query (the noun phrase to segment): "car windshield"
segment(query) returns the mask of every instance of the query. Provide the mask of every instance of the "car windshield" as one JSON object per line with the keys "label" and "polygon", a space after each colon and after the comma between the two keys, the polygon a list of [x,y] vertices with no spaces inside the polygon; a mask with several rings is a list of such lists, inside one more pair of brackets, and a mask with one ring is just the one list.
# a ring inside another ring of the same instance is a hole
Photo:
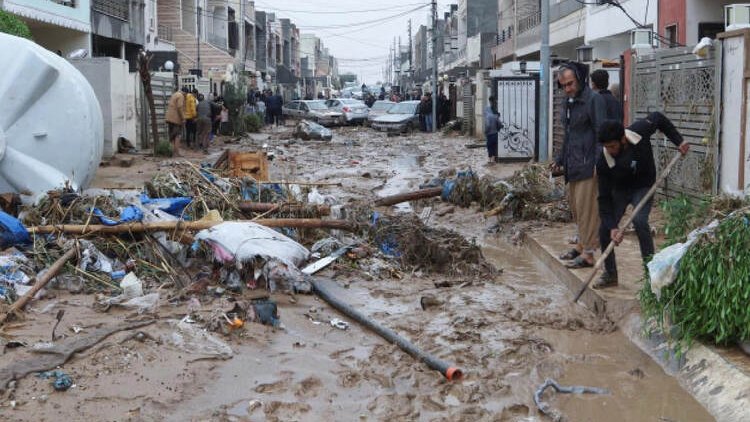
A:
{"label": "car windshield", "polygon": [[390,109],[394,105],[393,103],[383,102],[377,102],[373,104],[372,110],[377,111],[386,111]]}
{"label": "car windshield", "polygon": [[388,114],[415,114],[417,104],[415,103],[398,103],[388,110]]}
{"label": "car windshield", "polygon": [[311,111],[312,110],[327,110],[327,108],[324,102],[320,101],[316,101],[314,102],[309,102],[305,103]]}
{"label": "car windshield", "polygon": [[342,104],[356,105],[360,105],[364,103],[358,100],[344,99],[340,100]]}

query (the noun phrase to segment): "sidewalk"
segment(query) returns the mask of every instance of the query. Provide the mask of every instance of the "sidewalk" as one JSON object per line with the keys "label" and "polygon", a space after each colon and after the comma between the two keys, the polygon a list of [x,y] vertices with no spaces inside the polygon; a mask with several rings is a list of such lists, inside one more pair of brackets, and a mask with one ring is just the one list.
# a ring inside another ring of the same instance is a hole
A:
{"label": "sidewalk", "polygon": [[[643,270],[637,240],[634,233],[628,233],[621,246],[616,249],[619,275],[619,287],[602,290],[587,290],[579,301],[599,315],[606,316],[616,322],[627,338],[662,366],[665,371],[678,379],[683,388],[705,407],[719,421],[750,420],[750,358],[737,348],[719,348],[696,343],[679,362],[668,348],[665,338],[661,335],[643,336],[642,325],[638,300],[638,292],[642,285]],[[525,246],[554,276],[553,282],[564,282],[571,291],[571,300],[593,269],[570,270],[556,257],[570,248],[566,239],[575,234],[574,224],[554,224],[546,227],[533,229],[526,233]]]}

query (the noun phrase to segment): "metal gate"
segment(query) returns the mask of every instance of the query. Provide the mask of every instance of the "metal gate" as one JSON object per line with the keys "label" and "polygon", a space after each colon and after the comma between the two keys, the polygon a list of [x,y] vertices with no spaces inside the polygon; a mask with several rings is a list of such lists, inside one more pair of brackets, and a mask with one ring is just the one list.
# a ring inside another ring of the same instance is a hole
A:
{"label": "metal gate", "polygon": [[500,160],[520,160],[524,161],[538,158],[539,102],[539,80],[537,75],[529,75],[526,76],[494,78],[492,86],[493,94],[497,102],[497,108],[503,125],[498,134],[498,155]]}
{"label": "metal gate", "polygon": [[[151,82],[152,90],[154,98],[155,107],[159,136],[160,140],[169,140],[168,131],[165,119],[170,97],[174,93],[175,87],[174,78],[170,76],[152,75]],[[145,134],[150,139],[151,135],[150,124],[150,120],[148,120],[148,129]],[[149,143],[154,146],[154,141]],[[143,97],[145,102],[145,94]]]}
{"label": "metal gate", "polygon": [[463,120],[462,123],[462,132],[465,134],[470,135],[474,133],[474,98],[472,90],[472,83],[468,83],[462,86],[462,100],[463,104],[462,115]]}
{"label": "metal gate", "polygon": [[[697,58],[688,48],[676,48],[657,51],[650,55],[634,57],[630,92],[631,115],[634,119],[645,118],[650,112],[659,111],[666,115],[690,144],[690,152],[684,159],[680,160],[670,174],[660,193],[668,197],[683,194],[696,198],[718,193],[719,131],[721,72],[721,47],[716,47],[707,58]],[[675,146],[661,134],[652,139],[657,170],[661,170],[676,152]]]}

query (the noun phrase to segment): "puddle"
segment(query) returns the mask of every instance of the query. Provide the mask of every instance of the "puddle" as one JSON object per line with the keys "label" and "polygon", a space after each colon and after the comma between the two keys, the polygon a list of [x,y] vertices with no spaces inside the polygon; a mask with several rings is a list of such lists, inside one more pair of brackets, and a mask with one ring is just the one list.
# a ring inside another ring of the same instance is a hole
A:
{"label": "puddle", "polygon": [[[378,192],[378,196],[383,197],[406,192],[416,189],[421,181],[421,177],[419,176],[420,170],[425,159],[425,155],[409,155],[393,159],[390,164],[394,176],[392,176]],[[401,213],[413,212],[413,208],[407,201],[393,206],[394,212]]]}

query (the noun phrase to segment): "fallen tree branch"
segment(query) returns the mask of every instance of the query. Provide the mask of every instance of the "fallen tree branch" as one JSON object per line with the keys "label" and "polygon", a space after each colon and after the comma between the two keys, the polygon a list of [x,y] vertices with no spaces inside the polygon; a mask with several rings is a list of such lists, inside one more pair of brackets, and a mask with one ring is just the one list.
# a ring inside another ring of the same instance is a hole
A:
{"label": "fallen tree branch", "polygon": [[273,203],[263,203],[248,201],[241,201],[239,205],[240,210],[244,212],[263,213],[270,212],[308,212],[315,213],[319,215],[330,215],[330,206],[324,205],[311,205],[291,203],[283,203],[279,204]]}
{"label": "fallen tree branch", "polygon": [[442,195],[443,187],[435,187],[433,188],[428,188],[410,192],[393,195],[381,198],[375,201],[375,205],[380,206],[388,206],[419,199],[423,199]]}
{"label": "fallen tree branch", "polygon": [[[94,225],[58,225],[36,226],[28,228],[29,233],[33,235],[42,234],[62,233],[78,235],[89,234],[101,234],[105,235],[112,234],[137,233],[178,230],[195,231],[204,230],[223,223],[223,221],[162,221],[149,223],[131,223],[114,226]],[[348,221],[344,220],[298,219],[259,219],[252,222],[269,227],[310,228],[335,229],[349,231],[355,231],[357,226]],[[251,222],[240,220],[239,222]]]}
{"label": "fallen tree branch", "polygon": [[31,373],[49,370],[59,367],[69,360],[75,353],[88,349],[113,334],[122,331],[130,330],[152,324],[156,320],[149,320],[128,323],[118,326],[95,329],[90,335],[84,337],[80,336],[70,337],[60,343],[49,348],[25,352],[25,356],[16,356],[8,366],[0,368],[0,392],[4,392],[10,381],[17,380]]}
{"label": "fallen tree branch", "polygon": [[0,317],[0,325],[2,325],[6,322],[8,318],[25,307],[27,303],[59,273],[66,263],[77,255],[77,248],[75,247],[70,249],[56,261],[53,264],[42,276],[38,278],[31,289],[15,302],[11,306],[7,312]]}

